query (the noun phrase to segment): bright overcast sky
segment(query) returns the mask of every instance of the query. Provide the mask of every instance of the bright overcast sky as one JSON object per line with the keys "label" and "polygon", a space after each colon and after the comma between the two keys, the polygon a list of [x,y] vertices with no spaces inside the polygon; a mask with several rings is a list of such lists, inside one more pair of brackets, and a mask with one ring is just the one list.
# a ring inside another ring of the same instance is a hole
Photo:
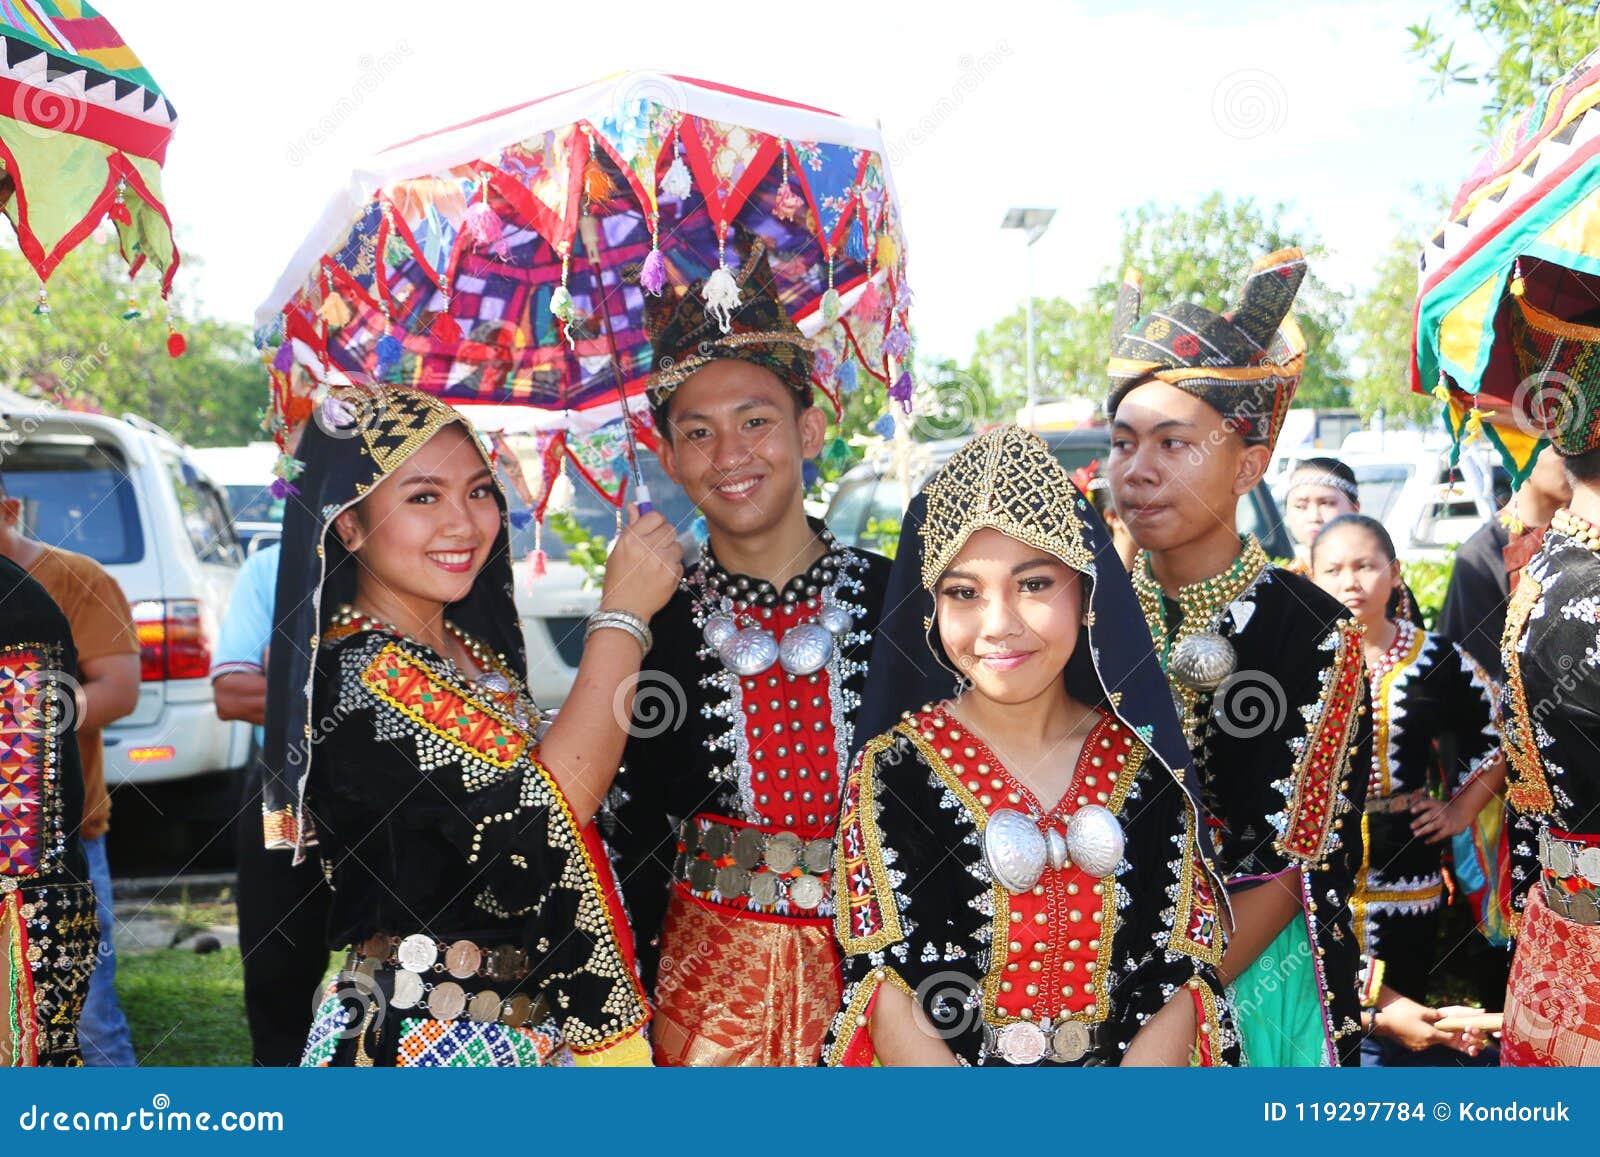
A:
{"label": "bright overcast sky", "polygon": [[1190,203],[1212,189],[1287,203],[1332,249],[1322,273],[1333,285],[1362,289],[1400,214],[1414,214],[1418,187],[1454,189],[1477,152],[1477,93],[1430,96],[1421,66],[1408,57],[1405,25],[1444,9],[1443,2],[1129,3],[1113,13],[1101,5],[984,0],[980,3],[635,3],[613,0],[597,6],[479,0],[458,2],[279,0],[264,6],[148,0],[99,0],[99,6],[141,56],[180,113],[165,183],[181,244],[204,261],[188,282],[207,313],[247,323],[345,169],[386,144],[629,68],[650,68],[707,78],[882,122],[904,211],[922,352],[965,358],[977,330],[1015,308],[1023,294],[1022,238],[997,228],[1010,204],[1055,205],[1059,216],[1035,249],[1037,293],[1077,295],[1116,258],[1119,210],[1152,198]]}

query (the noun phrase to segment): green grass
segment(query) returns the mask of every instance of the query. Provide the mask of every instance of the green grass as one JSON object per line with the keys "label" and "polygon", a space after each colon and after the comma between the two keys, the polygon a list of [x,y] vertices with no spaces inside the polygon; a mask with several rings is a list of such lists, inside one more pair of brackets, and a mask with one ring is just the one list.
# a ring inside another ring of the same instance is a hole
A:
{"label": "green grass", "polygon": [[203,956],[176,948],[136,954],[119,954],[116,985],[120,1002],[128,1019],[138,1060],[142,1066],[248,1066],[251,1058],[243,1001],[241,956],[237,948],[226,948]]}

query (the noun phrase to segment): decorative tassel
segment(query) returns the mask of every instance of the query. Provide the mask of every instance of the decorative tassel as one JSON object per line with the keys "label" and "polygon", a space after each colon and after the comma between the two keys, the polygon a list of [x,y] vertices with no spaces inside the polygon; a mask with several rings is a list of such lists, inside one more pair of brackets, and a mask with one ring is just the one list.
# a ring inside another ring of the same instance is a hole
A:
{"label": "decorative tassel", "polygon": [[818,464],[809,458],[802,461],[802,478],[803,490],[810,491],[819,481],[821,477],[821,470]]}
{"label": "decorative tassel", "polygon": [[716,318],[723,334],[731,333],[731,316],[740,306],[740,290],[730,270],[725,266],[720,266],[707,279],[703,291],[708,313]]}
{"label": "decorative tassel", "polygon": [[49,322],[51,310],[48,301],[47,291],[42,285],[39,291],[36,305],[33,311],[34,315],[39,317],[45,322]]}
{"label": "decorative tassel", "polygon": [[530,573],[533,578],[541,578],[546,576],[548,559],[547,552],[541,548],[534,550],[531,555],[530,566]]}
{"label": "decorative tassel", "polygon": [[886,439],[894,437],[896,426],[893,413],[885,413],[873,423],[871,428],[874,433]]}
{"label": "decorative tassel", "polygon": [[549,307],[551,314],[566,324],[570,324],[576,316],[576,308],[572,297],[566,285],[560,285],[555,290],[552,295]]}
{"label": "decorative tassel", "polygon": [[292,494],[297,496],[301,493],[294,485],[278,477],[270,484],[270,492],[274,499],[282,500]]}
{"label": "decorative tassel", "polygon": [[490,249],[497,258],[504,259],[508,253],[508,244],[504,237],[504,223],[484,199],[473,203],[467,210],[462,224],[476,249]]}
{"label": "decorative tassel", "polygon": [[870,319],[877,317],[882,310],[882,295],[876,281],[869,280],[863,290],[853,311],[854,316]]}
{"label": "decorative tassel", "polygon": [[835,469],[839,469],[849,462],[851,455],[849,444],[844,438],[835,436],[824,449],[823,460],[826,464]]}
{"label": "decorative tassel", "polygon": [[187,344],[184,335],[173,328],[169,333],[166,345],[169,357],[175,359],[182,356],[186,352]]}
{"label": "decorative tassel", "polygon": [[130,321],[138,318],[142,316],[137,304],[137,299],[130,295],[127,301],[127,307],[121,316],[123,321]]}
{"label": "decorative tassel", "polygon": [[430,327],[435,341],[443,343],[459,343],[462,339],[462,333],[459,326],[447,310],[435,313]]}
{"label": "decorative tassel", "polygon": [[317,310],[318,317],[333,329],[341,328],[352,320],[353,314],[349,305],[337,292],[328,294]]}
{"label": "decorative tassel", "polygon": [[294,353],[291,341],[285,340],[278,348],[272,360],[272,368],[279,373],[288,373],[294,365]]}
{"label": "decorative tassel", "polygon": [[776,195],[774,207],[774,217],[787,222],[793,222],[806,208],[804,200],[786,180]]}
{"label": "decorative tassel", "polygon": [[840,296],[837,290],[830,285],[821,301],[821,312],[824,325],[830,325],[837,321],[841,312]]}
{"label": "decorative tassel", "polygon": [[386,333],[378,339],[375,348],[377,361],[378,375],[382,376],[399,361],[404,351],[402,343],[392,335]]}
{"label": "decorative tassel", "polygon": [[109,216],[115,222],[122,225],[131,225],[131,215],[125,200],[124,192],[125,188],[125,181],[119,179],[114,200],[109,210]]}
{"label": "decorative tassel", "polygon": [[667,271],[665,259],[659,249],[653,246],[650,252],[645,259],[640,274],[640,285],[644,292],[652,296],[661,296],[664,290],[667,278]]}
{"label": "decorative tassel", "polygon": [[881,268],[894,268],[899,258],[898,247],[892,236],[888,233],[879,234],[876,249],[876,264]]}
{"label": "decorative tassel", "polygon": [[889,388],[888,393],[890,398],[900,404],[903,413],[910,415],[912,405],[913,383],[909,371],[903,371]]}
{"label": "decorative tassel", "polygon": [[910,336],[902,322],[896,321],[884,339],[882,347],[884,352],[890,356],[902,360],[910,349]]}
{"label": "decorative tassel", "polygon": [[854,359],[847,359],[838,369],[835,376],[840,392],[847,395],[855,392],[859,385],[858,371]]}
{"label": "decorative tassel", "polygon": [[1525,295],[1525,283],[1519,258],[1514,263],[1512,276],[1509,289],[1512,295],[1519,298]]}
{"label": "decorative tassel", "polygon": [[864,228],[854,223],[848,228],[845,254],[854,260],[862,262],[866,261],[866,245],[864,237]]}
{"label": "decorative tassel", "polygon": [[606,171],[597,159],[591,158],[585,168],[583,178],[585,194],[589,202],[602,204],[610,200],[616,193],[615,187]]}
{"label": "decorative tassel", "polygon": [[689,194],[692,188],[692,181],[690,173],[681,155],[674,157],[672,164],[662,179],[660,188],[661,199],[665,201],[680,202]]}
{"label": "decorative tassel", "polygon": [[1483,426],[1484,413],[1475,407],[1467,413],[1465,422],[1466,430],[1464,441],[1470,442],[1484,438]]}

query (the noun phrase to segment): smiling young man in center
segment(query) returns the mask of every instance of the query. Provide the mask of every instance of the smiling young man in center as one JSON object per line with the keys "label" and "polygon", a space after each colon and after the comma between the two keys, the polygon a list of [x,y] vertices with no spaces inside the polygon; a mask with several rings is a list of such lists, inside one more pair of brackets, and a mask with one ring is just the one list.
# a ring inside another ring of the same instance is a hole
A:
{"label": "smiling young man in center", "polygon": [[1304,364],[1304,340],[1288,313],[1307,269],[1302,251],[1290,248],[1265,257],[1250,270],[1238,307],[1224,315],[1184,301],[1141,317],[1137,274],[1124,283],[1114,322],[1107,411],[1114,424],[1108,474],[1116,506],[1141,550],[1132,575],[1158,657],[1167,673],[1199,775],[1215,864],[1229,891],[1234,926],[1219,973],[1230,986],[1246,1060],[1251,1065],[1352,1064],[1359,1046],[1358,955],[1348,900],[1362,848],[1362,816],[1370,758],[1361,634],[1345,609],[1307,579],[1271,565],[1257,540],[1236,530],[1237,501],[1260,481]]}
{"label": "smiling young man in center", "polygon": [[656,370],[650,390],[664,468],[703,513],[710,541],[678,592],[650,624],[655,641],[641,672],[633,733],[613,809],[610,836],[657,1006],[651,1032],[654,1055],[662,1065],[814,1065],[841,992],[840,958],[833,937],[832,844],[869,651],[887,582],[888,560],[844,547],[804,511],[803,464],[822,450],[828,419],[813,403],[811,347],[785,311],[766,259],[759,250],[743,262],[739,306],[723,321],[707,308],[701,284],[651,300],[650,323]]}

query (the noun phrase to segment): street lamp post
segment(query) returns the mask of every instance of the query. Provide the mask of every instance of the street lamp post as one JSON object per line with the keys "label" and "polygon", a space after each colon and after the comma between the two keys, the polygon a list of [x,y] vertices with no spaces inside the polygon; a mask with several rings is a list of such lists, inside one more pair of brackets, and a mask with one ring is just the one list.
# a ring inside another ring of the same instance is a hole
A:
{"label": "street lamp post", "polygon": [[1002,223],[1001,229],[1023,231],[1026,240],[1025,287],[1025,351],[1026,407],[1030,420],[1037,401],[1037,383],[1034,346],[1033,264],[1032,249],[1036,241],[1044,234],[1055,214],[1055,209],[1040,207],[1015,207],[1009,209]]}

